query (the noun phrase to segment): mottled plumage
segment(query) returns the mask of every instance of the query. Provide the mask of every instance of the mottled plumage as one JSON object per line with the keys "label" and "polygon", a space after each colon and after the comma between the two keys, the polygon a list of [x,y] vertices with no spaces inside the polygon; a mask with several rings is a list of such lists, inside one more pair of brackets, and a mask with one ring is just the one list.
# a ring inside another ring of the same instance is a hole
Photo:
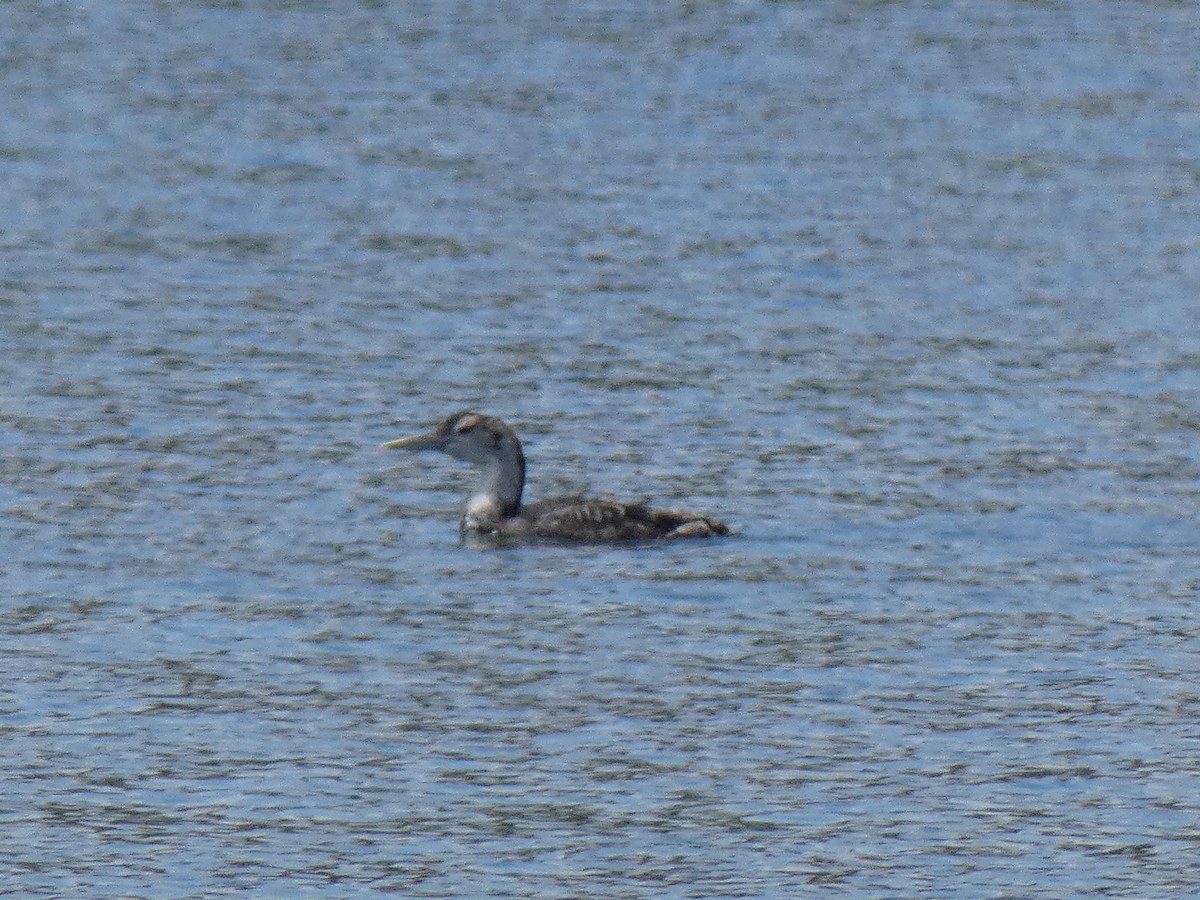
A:
{"label": "mottled plumage", "polygon": [[498,418],[469,412],[453,413],[429,433],[389,442],[383,446],[413,450],[438,450],[482,467],[482,478],[479,488],[470,500],[460,530],[514,540],[546,539],[579,542],[604,542],[726,535],[728,528],[719,521],[681,509],[651,508],[639,503],[626,503],[610,498],[561,497],[546,499],[525,505],[521,503],[525,474],[525,459],[520,443],[510,428]]}

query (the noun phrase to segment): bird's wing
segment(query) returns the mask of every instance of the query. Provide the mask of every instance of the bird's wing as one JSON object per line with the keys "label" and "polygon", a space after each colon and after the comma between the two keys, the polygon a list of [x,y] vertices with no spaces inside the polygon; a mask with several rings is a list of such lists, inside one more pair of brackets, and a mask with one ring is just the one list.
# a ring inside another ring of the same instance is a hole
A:
{"label": "bird's wing", "polygon": [[651,520],[645,507],[639,504],[629,504],[607,498],[564,497],[546,500],[531,504],[523,510],[523,515],[529,519],[532,533],[539,536],[582,541],[602,541],[653,538],[663,533]]}
{"label": "bird's wing", "polygon": [[641,503],[626,503],[610,498],[561,497],[531,503],[522,510],[522,515],[529,523],[531,533],[536,536],[575,541],[641,540],[663,537],[724,534],[728,531],[721,523],[684,510],[651,508]]}

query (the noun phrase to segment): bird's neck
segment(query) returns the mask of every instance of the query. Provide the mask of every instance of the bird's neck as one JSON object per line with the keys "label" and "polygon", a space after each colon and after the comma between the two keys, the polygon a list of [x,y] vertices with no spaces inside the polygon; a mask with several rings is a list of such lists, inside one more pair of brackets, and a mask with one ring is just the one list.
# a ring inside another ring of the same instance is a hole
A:
{"label": "bird's neck", "polygon": [[519,513],[524,480],[524,460],[518,444],[504,449],[511,451],[494,456],[484,465],[478,488],[468,503],[464,526],[472,529],[485,530],[505,519],[514,517]]}

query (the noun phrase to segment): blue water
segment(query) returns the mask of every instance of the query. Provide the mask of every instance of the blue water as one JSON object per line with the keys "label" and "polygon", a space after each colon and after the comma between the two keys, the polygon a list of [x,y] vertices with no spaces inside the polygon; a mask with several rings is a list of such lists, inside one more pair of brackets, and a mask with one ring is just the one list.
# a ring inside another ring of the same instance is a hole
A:
{"label": "blue water", "polygon": [[[1178,897],[1200,888],[1200,643],[1198,639],[1200,452],[1200,25],[1185,4],[907,3],[554,4],[230,3],[35,4],[0,4],[0,741],[0,889],[21,896],[353,896],[494,897],[1075,896]],[[646,548],[478,547],[460,545],[456,524],[472,478],[457,462],[378,449],[465,406],[504,416],[526,442],[530,497],[581,490],[693,507],[731,522],[735,537]]]}

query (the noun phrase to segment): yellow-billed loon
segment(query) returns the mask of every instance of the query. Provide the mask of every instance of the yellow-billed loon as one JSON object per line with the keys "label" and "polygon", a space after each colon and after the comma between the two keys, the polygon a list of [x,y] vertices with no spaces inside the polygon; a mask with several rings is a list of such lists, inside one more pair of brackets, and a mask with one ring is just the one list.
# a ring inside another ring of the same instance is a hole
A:
{"label": "yellow-billed loon", "polygon": [[429,432],[384,443],[383,447],[415,451],[436,450],[482,467],[482,478],[475,494],[470,499],[459,529],[463,532],[492,535],[505,540],[545,539],[578,542],[604,542],[726,535],[729,530],[722,522],[678,508],[656,508],[604,498],[595,499],[578,496],[557,497],[523,505],[521,501],[525,475],[525,461],[520,443],[513,431],[498,417],[463,411],[451,415]]}

